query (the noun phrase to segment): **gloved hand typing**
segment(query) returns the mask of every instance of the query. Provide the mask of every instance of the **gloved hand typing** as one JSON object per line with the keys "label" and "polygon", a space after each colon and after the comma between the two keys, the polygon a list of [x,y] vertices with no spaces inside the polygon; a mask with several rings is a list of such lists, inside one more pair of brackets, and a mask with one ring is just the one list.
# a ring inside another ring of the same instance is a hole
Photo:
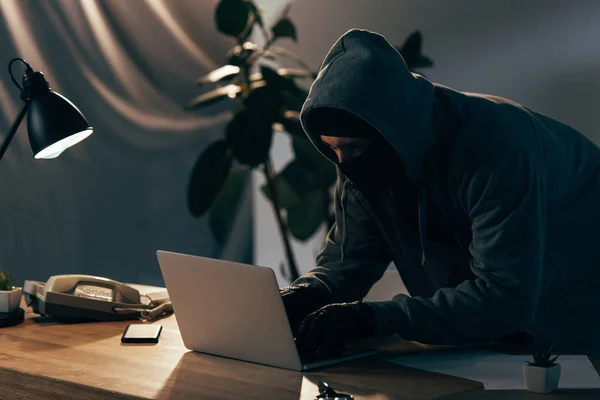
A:
{"label": "gloved hand typing", "polygon": [[305,361],[336,357],[340,356],[348,341],[355,339],[370,337],[374,335],[376,331],[375,313],[371,307],[361,302],[353,302],[328,305],[309,315],[301,324],[295,341],[301,357]]}
{"label": "gloved hand typing", "polygon": [[312,286],[307,284],[299,284],[280,289],[280,292],[292,331],[294,337],[296,337],[299,327],[303,320],[310,314],[327,304],[325,297],[319,290]]}

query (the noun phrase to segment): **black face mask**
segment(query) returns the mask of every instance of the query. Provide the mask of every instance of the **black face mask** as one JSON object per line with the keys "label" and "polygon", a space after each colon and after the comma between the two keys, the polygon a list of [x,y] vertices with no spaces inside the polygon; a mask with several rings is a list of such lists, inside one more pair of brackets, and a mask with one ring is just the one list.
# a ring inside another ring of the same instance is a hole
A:
{"label": "black face mask", "polygon": [[404,165],[399,155],[385,139],[381,138],[377,138],[372,143],[363,153],[356,157],[342,163],[338,163],[341,172],[351,180],[360,191],[370,192],[383,190],[397,184],[404,174]]}

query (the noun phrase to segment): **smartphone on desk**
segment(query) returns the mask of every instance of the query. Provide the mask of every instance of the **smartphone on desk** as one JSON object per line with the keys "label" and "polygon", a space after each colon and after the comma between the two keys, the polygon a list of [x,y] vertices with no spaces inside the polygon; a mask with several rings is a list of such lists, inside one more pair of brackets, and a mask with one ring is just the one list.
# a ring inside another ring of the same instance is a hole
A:
{"label": "smartphone on desk", "polygon": [[162,325],[156,324],[129,324],[123,334],[121,340],[122,343],[158,343],[160,335],[162,331]]}

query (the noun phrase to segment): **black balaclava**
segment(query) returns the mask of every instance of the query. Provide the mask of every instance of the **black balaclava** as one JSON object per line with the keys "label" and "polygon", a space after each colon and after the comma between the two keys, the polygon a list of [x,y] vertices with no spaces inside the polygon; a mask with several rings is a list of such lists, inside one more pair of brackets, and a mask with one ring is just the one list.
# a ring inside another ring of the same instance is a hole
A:
{"label": "black balaclava", "polygon": [[[363,138],[371,140],[371,144],[362,154],[357,157],[342,163],[338,162],[335,154],[324,142],[320,146],[325,155],[338,165],[342,173],[350,179],[360,192],[372,192],[391,188],[394,197],[396,208],[413,232],[419,232],[418,209],[418,189],[409,179],[406,173],[403,162],[399,154],[379,132],[362,119],[348,112],[332,108],[320,108],[312,111],[307,118],[307,122],[311,125],[309,131],[319,135],[340,137]],[[454,249],[457,244],[451,232],[446,228],[446,224],[441,212],[433,200],[429,197],[427,201],[429,213],[428,233],[431,238]],[[448,111],[442,101],[435,101],[436,129],[442,132],[455,130],[457,122],[455,117]],[[316,136],[315,140],[321,144],[320,136]]]}
{"label": "black balaclava", "polygon": [[[378,131],[362,119],[346,111],[333,108],[322,108],[311,111],[310,119],[316,129],[310,131],[326,136],[356,138],[363,138],[371,141],[371,145],[358,156],[349,160],[339,163],[335,153],[325,144],[321,144],[325,154],[337,164],[344,175],[354,183],[359,190],[367,192],[382,190],[403,180],[407,180],[403,163],[398,153]],[[314,138],[321,143],[321,137]]]}

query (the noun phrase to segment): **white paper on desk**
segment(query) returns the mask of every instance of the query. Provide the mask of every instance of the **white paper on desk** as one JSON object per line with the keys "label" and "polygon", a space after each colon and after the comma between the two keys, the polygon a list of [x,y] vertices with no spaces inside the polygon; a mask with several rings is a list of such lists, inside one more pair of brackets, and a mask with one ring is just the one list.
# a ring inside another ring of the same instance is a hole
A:
{"label": "white paper on desk", "polygon": [[486,350],[466,349],[464,350],[447,350],[436,352],[429,352],[405,355],[400,357],[388,360],[390,362],[412,368],[419,369],[442,374],[459,377],[475,381],[482,382],[482,378],[477,365],[477,354],[488,355],[494,353]]}
{"label": "white paper on desk", "polygon": [[[482,349],[469,349],[467,350],[412,354],[403,356],[388,360],[393,363],[409,367],[482,382],[486,390],[512,390],[525,389],[522,367],[533,358],[528,355],[509,355]],[[561,377],[559,383],[559,389],[593,389],[600,388],[600,377],[588,358],[584,356],[563,355],[559,357],[558,361],[561,365]]]}
{"label": "white paper on desk", "polygon": [[[524,365],[528,362],[532,361],[532,357],[527,355],[510,355],[498,353],[492,355],[477,355],[477,364],[485,390],[509,390],[526,389],[522,370]],[[600,377],[587,356],[573,355],[563,355],[558,358],[557,362],[561,364],[561,374],[558,389],[595,389],[600,388]]]}

